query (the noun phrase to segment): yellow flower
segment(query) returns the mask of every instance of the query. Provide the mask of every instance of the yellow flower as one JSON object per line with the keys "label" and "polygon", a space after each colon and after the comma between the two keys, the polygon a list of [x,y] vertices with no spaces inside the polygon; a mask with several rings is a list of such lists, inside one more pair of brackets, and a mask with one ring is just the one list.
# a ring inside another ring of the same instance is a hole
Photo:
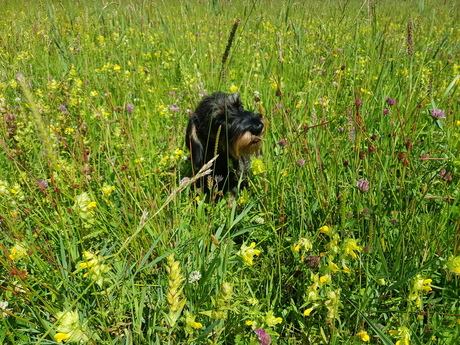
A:
{"label": "yellow flower", "polygon": [[97,204],[95,201],[91,201],[90,196],[85,192],[82,193],[75,198],[75,205],[74,203],[73,209],[75,212],[77,214],[88,223],[91,224],[94,222],[94,209],[96,208]]}
{"label": "yellow flower", "polygon": [[251,169],[253,174],[255,175],[263,173],[265,171],[264,166],[262,159],[254,158],[251,162]]}
{"label": "yellow flower", "polygon": [[260,250],[254,249],[257,243],[253,242],[248,246],[244,244],[242,245],[240,251],[236,254],[238,255],[242,258],[244,262],[250,266],[253,265],[253,260],[254,256],[258,256],[261,252]]}
{"label": "yellow flower", "polygon": [[325,275],[320,277],[319,280],[321,283],[326,283],[329,279],[329,275],[327,274]]}
{"label": "yellow flower", "polygon": [[27,250],[22,244],[18,243],[16,243],[10,251],[9,258],[12,260],[18,260],[28,256],[27,251]]}
{"label": "yellow flower", "polygon": [[63,341],[68,339],[71,336],[67,333],[58,333],[54,335],[54,337],[58,343],[64,342]]}
{"label": "yellow flower", "polygon": [[121,68],[122,67],[118,65],[114,65],[113,70],[115,71],[119,71]]}
{"label": "yellow flower", "polygon": [[195,317],[197,316],[194,316],[191,314],[187,312],[186,313],[186,324],[193,329],[200,329],[204,326],[200,323],[195,321]]}
{"label": "yellow flower", "polygon": [[281,317],[275,317],[273,313],[273,311],[268,311],[265,318],[265,323],[269,326],[271,327],[276,325],[277,324],[282,323],[282,321],[283,321]]}
{"label": "yellow flower", "polygon": [[238,87],[238,86],[233,85],[230,87],[230,91],[233,93],[237,92],[239,88]]}
{"label": "yellow flower", "polygon": [[408,328],[406,327],[398,327],[398,329],[396,330],[391,330],[389,331],[390,335],[399,337],[399,339],[396,343],[396,345],[409,345],[410,337],[410,332]]}
{"label": "yellow flower", "polygon": [[115,187],[107,184],[105,182],[104,184],[101,188],[101,190],[106,197],[110,196],[111,194],[115,189]]}
{"label": "yellow flower", "polygon": [[357,241],[356,239],[348,238],[346,239],[345,239],[342,245],[344,253],[349,255],[354,259],[358,258],[355,252],[355,251],[360,252],[362,251],[362,247],[361,247],[357,245]]}
{"label": "yellow flower", "polygon": [[54,337],[58,343],[64,341],[69,342],[78,342],[82,343],[90,340],[86,334],[85,326],[80,324],[78,312],[76,311],[66,311],[64,312],[60,312],[56,314],[56,318],[58,323],[56,329],[58,333]]}
{"label": "yellow flower", "polygon": [[303,313],[304,316],[310,316],[310,315],[313,310],[313,308],[310,308],[306,309]]}
{"label": "yellow flower", "polygon": [[370,338],[370,337],[367,332],[363,330],[363,331],[358,332],[356,335],[359,339],[365,342],[369,342]]}
{"label": "yellow flower", "polygon": [[88,261],[79,263],[78,266],[81,269],[88,269],[88,272],[83,275],[84,278],[88,277],[95,281],[101,288],[104,282],[108,281],[106,275],[111,269],[111,267],[107,265],[102,263],[105,259],[102,255],[95,254],[88,251],[83,251],[83,257]]}
{"label": "yellow flower", "polygon": [[247,320],[249,321],[246,321],[245,325],[246,323],[246,326],[250,326],[254,325],[255,322],[251,320]]}
{"label": "yellow flower", "polygon": [[453,273],[457,275],[460,275],[460,256],[455,256],[457,257],[452,257],[447,261],[446,265],[449,270]]}
{"label": "yellow flower", "polygon": [[293,249],[292,249],[294,253],[299,251],[301,249],[305,250],[303,251],[308,251],[312,249],[313,245],[310,239],[306,238],[300,238],[297,243],[294,244]]}
{"label": "yellow flower", "polygon": [[326,225],[325,225],[321,227],[320,226],[319,231],[324,234],[328,234],[330,230],[330,228]]}

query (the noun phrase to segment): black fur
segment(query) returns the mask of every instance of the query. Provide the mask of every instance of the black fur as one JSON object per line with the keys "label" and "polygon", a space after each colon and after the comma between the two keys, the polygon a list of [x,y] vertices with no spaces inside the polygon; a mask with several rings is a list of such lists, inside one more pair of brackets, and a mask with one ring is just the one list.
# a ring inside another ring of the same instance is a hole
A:
{"label": "black fur", "polygon": [[204,164],[218,154],[218,159],[214,162],[212,177],[212,187],[207,179],[198,183],[207,194],[212,189],[221,192],[225,192],[229,189],[234,195],[241,177],[244,186],[250,164],[250,155],[260,152],[261,139],[264,129],[264,121],[261,115],[253,113],[244,109],[238,93],[230,94],[218,92],[202,98],[195,111],[190,117],[186,133],[186,144],[191,153],[193,175],[197,173]]}

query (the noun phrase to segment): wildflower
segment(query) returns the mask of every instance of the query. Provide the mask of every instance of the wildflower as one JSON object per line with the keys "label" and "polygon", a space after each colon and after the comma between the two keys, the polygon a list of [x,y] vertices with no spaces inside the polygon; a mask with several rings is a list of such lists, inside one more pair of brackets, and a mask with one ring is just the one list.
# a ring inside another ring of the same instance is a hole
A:
{"label": "wildflower", "polygon": [[351,273],[350,267],[349,269],[345,264],[346,263],[342,263],[342,268],[344,273],[348,274],[352,274]]}
{"label": "wildflower", "polygon": [[280,139],[278,142],[279,146],[283,146],[281,147],[287,146],[287,140],[283,138],[284,139]]}
{"label": "wildflower", "polygon": [[192,284],[198,282],[202,277],[201,273],[198,271],[192,271],[189,276],[188,283]]}
{"label": "wildflower", "polygon": [[264,166],[262,159],[254,158],[251,162],[251,169],[254,175],[256,175],[264,172],[265,171]]}
{"label": "wildflower", "polygon": [[268,311],[265,317],[265,322],[268,326],[272,327],[276,325],[277,324],[282,323],[282,321],[283,321],[281,317],[275,317],[273,313],[273,311]]}
{"label": "wildflower", "polygon": [[313,245],[310,239],[306,238],[300,238],[298,242],[294,244],[293,249],[293,253],[297,252],[301,249],[305,250],[303,251],[308,251],[312,249]]}
{"label": "wildflower", "polygon": [[304,316],[310,316],[310,315],[313,310],[313,308],[310,308],[306,309],[303,313]]}
{"label": "wildflower", "polygon": [[358,98],[355,102],[356,107],[357,106],[361,106],[363,104],[362,100]]}
{"label": "wildflower", "polygon": [[298,167],[301,167],[305,164],[306,160],[302,158],[300,159],[298,159],[297,164]]}
{"label": "wildflower", "polygon": [[334,319],[338,319],[339,308],[340,304],[340,289],[333,291],[328,291],[327,295],[329,299],[324,302],[324,304],[328,311],[327,316],[328,319],[332,321]]}
{"label": "wildflower", "polygon": [[103,283],[110,280],[106,277],[106,273],[110,271],[111,267],[107,265],[102,263],[106,259],[101,255],[96,254],[98,253],[92,253],[88,251],[84,251],[83,254],[84,259],[88,261],[82,262],[78,264],[78,267],[82,269],[88,269],[89,271],[82,276],[86,278],[88,276],[100,286],[98,287],[102,287]]}
{"label": "wildflower", "polygon": [[215,310],[210,313],[202,312],[202,314],[208,315],[216,319],[227,319],[227,311],[229,308],[233,293],[233,285],[227,282],[223,282],[219,293],[216,299],[215,306]]}
{"label": "wildflower", "polygon": [[389,97],[387,97],[386,100],[387,103],[391,106],[396,104],[397,103],[396,100],[394,100]]}
{"label": "wildflower", "polygon": [[28,250],[20,243],[14,243],[16,244],[12,247],[10,251],[9,258],[12,260],[19,260],[28,256]]}
{"label": "wildflower", "polygon": [[458,275],[460,275],[460,256],[455,256],[457,257],[452,257],[447,261],[446,265],[449,270],[450,271],[455,274]]}
{"label": "wildflower", "polygon": [[134,111],[134,105],[130,103],[127,103],[125,106],[126,113],[127,112],[130,116]]}
{"label": "wildflower", "polygon": [[431,111],[431,116],[435,119],[439,119],[446,118],[445,112],[443,110],[439,109],[434,109],[432,110]]}
{"label": "wildflower", "polygon": [[362,247],[361,247],[357,245],[357,241],[356,239],[348,238],[344,240],[342,244],[342,247],[344,254],[350,255],[353,259],[356,259],[357,257],[355,251],[360,252],[362,251]]}
{"label": "wildflower", "polygon": [[115,189],[115,187],[104,183],[105,184],[101,187],[101,191],[102,191],[104,196],[108,198]]}
{"label": "wildflower", "polygon": [[78,342],[82,343],[88,341],[89,339],[86,333],[85,325],[80,325],[79,316],[77,311],[66,311],[57,313],[56,317],[58,324],[56,328],[58,333],[54,335],[54,337],[58,343],[65,341],[68,342]]}
{"label": "wildflower", "polygon": [[182,291],[183,287],[181,287],[182,283],[185,279],[182,275],[179,265],[179,261],[174,261],[174,254],[170,254],[167,258],[166,270],[169,276],[168,279],[168,284],[169,288],[166,295],[166,299],[168,303],[170,311],[166,317],[168,324],[169,322],[170,327],[174,327],[178,318],[179,318],[183,308],[186,302],[186,298],[181,298]]}
{"label": "wildflower", "polygon": [[248,326],[253,326],[255,323],[255,321],[251,320],[247,320],[249,321],[246,321],[245,325]]}
{"label": "wildflower", "polygon": [[175,102],[174,104],[169,106],[169,108],[172,112],[176,112],[180,110],[180,109]]}
{"label": "wildflower", "polygon": [[9,317],[9,313],[7,312],[11,312],[11,309],[7,307],[9,303],[6,301],[0,301],[0,307],[1,317],[5,319],[5,318]]}
{"label": "wildflower", "polygon": [[330,232],[330,228],[326,225],[325,225],[321,227],[320,226],[319,231],[324,234],[329,234]]}
{"label": "wildflower", "polygon": [[361,193],[364,193],[368,191],[369,190],[370,182],[364,179],[361,179],[357,181],[356,185],[358,189]]}
{"label": "wildflower", "polygon": [[369,342],[370,338],[370,337],[366,331],[363,330],[359,332],[356,335],[360,340],[365,342]]}
{"label": "wildflower", "polygon": [[258,337],[258,338],[260,345],[269,345],[271,341],[271,337],[270,336],[265,330],[258,328],[260,329],[255,329],[254,331]]}
{"label": "wildflower", "polygon": [[388,115],[389,113],[389,109],[388,108],[384,108],[383,113],[383,115]]}
{"label": "wildflower", "polygon": [[113,68],[114,71],[119,71],[121,68],[121,66],[119,65],[114,65]]}
{"label": "wildflower", "polygon": [[186,332],[188,333],[192,333],[194,329],[200,329],[204,326],[200,323],[195,321],[196,316],[193,315],[188,312],[185,313],[186,319]]}
{"label": "wildflower", "polygon": [[396,330],[391,330],[389,331],[390,335],[395,336],[396,336],[400,339],[396,342],[396,345],[409,345],[410,343],[410,332],[408,328],[406,327],[398,327],[398,329]]}
{"label": "wildflower", "polygon": [[82,193],[75,198],[75,203],[73,207],[74,210],[76,214],[77,214],[84,220],[91,225],[94,221],[94,209],[95,209],[97,205],[95,201],[91,201],[90,196],[85,192]]}
{"label": "wildflower", "polygon": [[244,244],[242,244],[240,251],[237,253],[243,260],[247,265],[252,266],[253,264],[253,260],[254,256],[258,256],[261,252],[260,250],[254,249],[257,243],[253,242],[248,246]]}
{"label": "wildflower", "polygon": [[230,92],[234,93],[238,91],[239,87],[234,85],[233,84],[230,88]]}

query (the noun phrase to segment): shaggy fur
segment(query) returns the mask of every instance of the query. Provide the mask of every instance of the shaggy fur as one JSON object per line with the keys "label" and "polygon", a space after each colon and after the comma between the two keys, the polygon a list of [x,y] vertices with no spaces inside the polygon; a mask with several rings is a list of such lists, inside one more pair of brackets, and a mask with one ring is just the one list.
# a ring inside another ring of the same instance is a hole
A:
{"label": "shaggy fur", "polygon": [[195,111],[190,117],[186,133],[186,144],[191,153],[193,174],[197,173],[203,165],[215,156],[219,155],[213,166],[213,175],[211,180],[198,182],[207,194],[212,189],[224,192],[230,190],[234,195],[241,179],[243,187],[246,187],[247,172],[250,166],[250,155],[260,152],[262,134],[264,130],[264,121],[261,115],[245,110],[242,105],[238,93],[230,94],[217,92],[202,99]]}

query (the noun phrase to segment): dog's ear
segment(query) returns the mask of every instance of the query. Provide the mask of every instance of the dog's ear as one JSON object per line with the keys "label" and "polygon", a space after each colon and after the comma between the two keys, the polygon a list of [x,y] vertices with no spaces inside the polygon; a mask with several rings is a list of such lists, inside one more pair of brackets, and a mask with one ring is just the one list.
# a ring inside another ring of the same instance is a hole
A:
{"label": "dog's ear", "polygon": [[241,105],[240,94],[238,93],[234,93],[232,94],[228,94],[227,99],[228,104],[236,108],[239,108],[242,104]]}
{"label": "dog's ear", "polygon": [[197,135],[197,130],[196,125],[193,118],[191,118],[188,124],[186,135],[186,144],[191,152],[192,168],[192,173],[195,174],[200,170],[204,163],[204,149],[202,144]]}

